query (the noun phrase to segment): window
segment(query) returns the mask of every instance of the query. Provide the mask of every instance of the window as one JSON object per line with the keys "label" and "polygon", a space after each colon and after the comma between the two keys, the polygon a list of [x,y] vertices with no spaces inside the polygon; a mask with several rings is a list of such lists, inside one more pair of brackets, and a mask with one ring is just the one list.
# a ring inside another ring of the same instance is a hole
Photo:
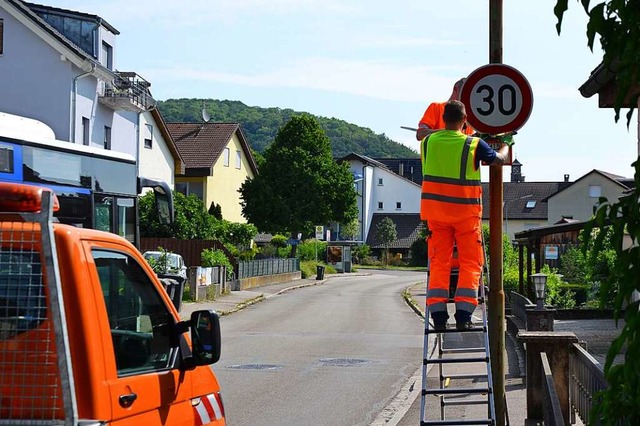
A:
{"label": "window", "polygon": [[153,126],[149,124],[145,124],[144,146],[145,148],[152,149],[153,137]]}
{"label": "window", "polygon": [[107,126],[104,126],[104,149],[109,150],[111,150],[111,127]]}
{"label": "window", "polygon": [[401,210],[402,208],[402,203],[400,202],[396,202],[396,210]]}
{"label": "window", "polygon": [[534,200],[530,200],[529,202],[528,200],[525,207],[531,209],[535,207],[537,202]]}
{"label": "window", "polygon": [[383,202],[378,202],[378,210],[382,210],[384,207]]}
{"label": "window", "polygon": [[102,44],[102,57],[101,64],[110,70],[113,70],[113,48],[107,43],[103,41]]}
{"label": "window", "polygon": [[14,174],[14,151],[13,147],[0,144],[0,173],[5,173]]}
{"label": "window", "polygon": [[0,55],[4,54],[3,53],[3,19],[0,19]]}
{"label": "window", "polygon": [[589,188],[589,197],[592,198],[597,198],[601,197],[601,186],[599,185],[590,185]]}
{"label": "window", "polygon": [[187,194],[188,196],[188,183],[182,182],[178,182],[176,183],[175,184],[175,191],[180,193],[186,196]]}
{"label": "window", "polygon": [[[41,270],[40,255],[37,251],[4,248],[0,253],[0,341],[11,339],[17,335],[36,328],[47,318],[47,304]],[[34,238],[32,235],[24,238]]]}
{"label": "window", "polygon": [[203,183],[201,182],[189,182],[188,185],[188,194],[191,195],[191,194],[195,195],[201,200],[203,200]]}
{"label": "window", "polygon": [[89,118],[83,117],[82,118],[82,129],[83,145],[88,146],[90,141],[90,122]]}
{"label": "window", "polygon": [[230,150],[229,148],[225,148],[224,150],[223,157],[223,163],[225,167],[229,167],[230,161]]}
{"label": "window", "polygon": [[171,368],[177,351],[176,342],[172,342],[171,332],[175,324],[173,318],[154,286],[139,264],[132,258],[124,254],[94,248],[92,252],[101,286],[110,326],[118,376],[146,373]]}
{"label": "window", "polygon": [[383,178],[378,178],[378,186],[383,186]]}
{"label": "window", "polygon": [[242,160],[241,151],[237,150],[236,153],[236,166],[235,164],[236,169],[241,169],[241,162]]}

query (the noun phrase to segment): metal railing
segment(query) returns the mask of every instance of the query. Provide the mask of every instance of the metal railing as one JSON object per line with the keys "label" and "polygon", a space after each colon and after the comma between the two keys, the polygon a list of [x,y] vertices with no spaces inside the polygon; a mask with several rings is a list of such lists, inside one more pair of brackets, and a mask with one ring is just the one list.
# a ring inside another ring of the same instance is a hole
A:
{"label": "metal railing", "polygon": [[157,103],[149,91],[150,83],[145,80],[134,72],[116,72],[117,76],[112,82],[105,82],[103,95],[101,100],[114,108],[122,108],[126,110],[133,109],[147,110],[155,106]]}
{"label": "metal railing", "polygon": [[250,278],[250,277],[288,273],[300,271],[300,260],[297,258],[288,258],[284,259],[266,259],[238,262],[238,279]]}
{"label": "metal railing", "polygon": [[547,354],[541,351],[540,355],[541,359],[543,383],[544,421],[545,426],[564,426],[565,424],[560,404],[559,398],[557,394],[554,381],[548,359]]}
{"label": "metal railing", "polygon": [[573,344],[570,350],[570,357],[569,361],[570,369],[569,397],[572,413],[577,413],[584,424],[590,424],[590,413],[594,404],[594,400],[597,392],[607,388],[607,384],[602,366],[591,354],[578,344]]}
{"label": "metal railing", "polygon": [[527,315],[526,313],[527,307],[531,307],[535,306],[528,298],[514,291],[510,291],[510,302],[512,314],[525,324],[527,323]]}

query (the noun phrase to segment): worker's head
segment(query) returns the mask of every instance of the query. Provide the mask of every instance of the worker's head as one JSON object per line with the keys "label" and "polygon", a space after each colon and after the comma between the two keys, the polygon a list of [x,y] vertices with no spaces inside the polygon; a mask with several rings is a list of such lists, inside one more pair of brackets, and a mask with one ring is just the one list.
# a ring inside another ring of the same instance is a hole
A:
{"label": "worker's head", "polygon": [[467,118],[466,111],[465,107],[463,103],[457,100],[450,100],[444,105],[443,119],[445,123],[447,129],[456,129],[458,130],[462,128]]}
{"label": "worker's head", "polygon": [[461,79],[457,81],[454,85],[451,96],[450,96],[449,100],[460,100],[461,91],[464,84],[466,80],[466,78],[461,78]]}

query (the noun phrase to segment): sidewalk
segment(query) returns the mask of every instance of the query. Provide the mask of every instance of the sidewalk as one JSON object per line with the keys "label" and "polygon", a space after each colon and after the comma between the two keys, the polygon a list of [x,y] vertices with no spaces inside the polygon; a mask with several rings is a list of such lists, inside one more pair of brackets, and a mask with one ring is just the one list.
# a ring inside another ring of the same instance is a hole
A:
{"label": "sidewalk", "polygon": [[302,279],[259,287],[250,290],[232,291],[227,294],[223,295],[212,301],[182,302],[180,310],[180,315],[183,320],[188,319],[193,311],[204,309],[211,309],[217,312],[221,316],[227,315],[238,311],[253,304],[266,300],[272,296],[303,287],[318,285],[325,283],[328,279],[316,280],[314,276],[313,278]]}

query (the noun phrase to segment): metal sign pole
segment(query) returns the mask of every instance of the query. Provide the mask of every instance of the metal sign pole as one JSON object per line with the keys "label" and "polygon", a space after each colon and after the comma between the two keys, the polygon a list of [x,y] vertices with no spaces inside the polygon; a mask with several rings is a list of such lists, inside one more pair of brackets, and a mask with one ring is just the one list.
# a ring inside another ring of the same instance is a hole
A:
{"label": "metal sign pole", "polygon": [[[496,426],[504,426],[506,410],[505,397],[505,371],[504,364],[505,342],[505,298],[503,286],[503,253],[502,238],[503,216],[503,167],[490,167],[490,179],[489,183],[490,197],[490,216],[489,220],[490,234],[489,242],[490,262],[490,286],[488,306],[489,316],[489,336],[490,344],[496,419]],[[503,0],[489,0],[489,49],[490,63],[501,64],[503,59]]]}

